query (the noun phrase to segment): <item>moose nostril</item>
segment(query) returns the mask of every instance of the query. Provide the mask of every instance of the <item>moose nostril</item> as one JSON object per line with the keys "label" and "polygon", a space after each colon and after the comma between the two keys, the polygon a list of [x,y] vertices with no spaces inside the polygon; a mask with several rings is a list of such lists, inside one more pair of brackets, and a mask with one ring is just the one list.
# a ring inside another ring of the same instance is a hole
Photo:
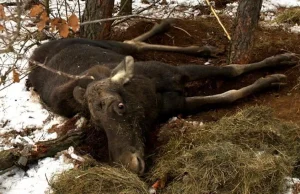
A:
{"label": "moose nostril", "polygon": [[139,157],[137,157],[139,168],[138,174],[142,175],[144,172],[145,168],[145,164],[144,160]]}
{"label": "moose nostril", "polygon": [[134,153],[132,157],[131,164],[129,166],[130,169],[140,175],[142,175],[144,173],[145,167],[145,163],[143,159],[135,154]]}

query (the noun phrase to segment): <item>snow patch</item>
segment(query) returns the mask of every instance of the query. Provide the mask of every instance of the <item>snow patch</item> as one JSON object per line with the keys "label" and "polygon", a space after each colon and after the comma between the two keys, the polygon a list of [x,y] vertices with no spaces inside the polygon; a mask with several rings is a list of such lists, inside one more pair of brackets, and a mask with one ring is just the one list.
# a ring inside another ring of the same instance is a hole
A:
{"label": "snow patch", "polygon": [[17,168],[0,176],[0,193],[11,194],[39,194],[44,193],[50,190],[50,187],[48,183],[54,175],[73,168],[75,166],[71,163],[65,163],[63,154],[58,159],[52,158],[46,158],[38,161],[38,164],[30,166],[30,168],[26,173],[22,170],[17,169]]}

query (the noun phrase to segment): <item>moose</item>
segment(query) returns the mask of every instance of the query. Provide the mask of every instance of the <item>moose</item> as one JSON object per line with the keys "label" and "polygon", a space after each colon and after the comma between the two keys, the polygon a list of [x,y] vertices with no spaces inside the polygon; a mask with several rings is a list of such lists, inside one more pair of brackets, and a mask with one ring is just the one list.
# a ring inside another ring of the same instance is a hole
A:
{"label": "moose", "polygon": [[[199,111],[204,105],[226,103],[230,103],[254,93],[275,86],[281,86],[287,77],[282,74],[275,74],[260,78],[252,84],[237,90],[231,90],[224,93],[208,96],[200,96],[186,97],[184,87],[186,83],[211,77],[233,77],[266,67],[290,66],[295,64],[294,54],[286,53],[267,58],[259,62],[242,65],[233,64],[222,66],[187,64],[176,66],[157,61],[134,61],[133,55],[144,51],[153,50],[169,52],[177,52],[205,57],[215,54],[215,48],[211,46],[195,46],[181,47],[149,44],[144,42],[148,38],[168,30],[173,23],[170,19],[157,24],[149,31],[131,40],[122,42],[107,40],[96,41],[78,38],[54,40],[43,44],[34,51],[29,62],[31,69],[28,80],[40,96],[42,100],[53,112],[66,117],[71,117],[78,113],[82,114],[97,128],[104,130],[108,140],[109,158],[112,163],[118,163],[123,165],[133,172],[142,175],[145,169],[144,155],[145,141],[145,134],[160,117],[168,117],[181,113],[187,114]],[[64,76],[59,72],[82,76],[77,79]],[[36,65],[37,62],[57,71],[57,73]]]}

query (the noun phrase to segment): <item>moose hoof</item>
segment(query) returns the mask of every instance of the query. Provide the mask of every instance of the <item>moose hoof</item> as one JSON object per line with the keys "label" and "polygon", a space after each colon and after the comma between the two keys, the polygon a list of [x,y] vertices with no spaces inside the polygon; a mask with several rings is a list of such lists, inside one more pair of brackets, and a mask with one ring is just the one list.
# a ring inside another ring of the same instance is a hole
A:
{"label": "moose hoof", "polygon": [[258,79],[256,82],[256,84],[263,85],[267,87],[270,86],[279,86],[286,85],[286,81],[287,77],[285,75],[281,74],[274,74]]}
{"label": "moose hoof", "polygon": [[296,55],[295,53],[285,53],[281,55],[279,55],[279,57],[281,56],[282,58],[282,59],[278,64],[281,66],[296,66],[294,65],[298,64],[299,59]]}

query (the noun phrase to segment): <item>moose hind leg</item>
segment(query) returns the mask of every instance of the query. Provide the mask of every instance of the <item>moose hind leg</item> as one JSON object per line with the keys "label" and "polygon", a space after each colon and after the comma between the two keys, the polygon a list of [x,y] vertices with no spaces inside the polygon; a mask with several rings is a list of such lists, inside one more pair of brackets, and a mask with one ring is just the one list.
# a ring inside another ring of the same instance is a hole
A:
{"label": "moose hind leg", "polygon": [[138,52],[151,51],[155,51],[174,52],[181,53],[185,54],[198,56],[201,57],[205,57],[214,56],[218,51],[218,49],[212,46],[207,45],[205,46],[189,46],[185,47],[173,46],[162,45],[152,44],[145,43],[144,41],[158,34],[163,33],[169,30],[171,26],[174,21],[174,19],[165,19],[159,24],[155,24],[155,26],[149,31],[133,39],[124,41],[125,44],[132,45]]}
{"label": "moose hind leg", "polygon": [[158,34],[166,32],[170,29],[171,26],[174,21],[174,19],[164,19],[166,20],[162,20],[161,23],[158,24],[156,23],[151,30],[131,40],[131,41],[142,42],[143,42],[148,39]]}
{"label": "moose hind leg", "polygon": [[224,104],[231,103],[237,100],[248,96],[252,94],[274,86],[279,86],[284,85],[284,82],[286,78],[286,76],[282,74],[274,74],[259,79],[252,84],[250,85],[237,90],[230,90],[226,92],[220,94],[208,96],[204,96],[186,97],[185,100],[185,106],[184,111],[188,113],[198,111],[200,107],[210,104]]}
{"label": "moose hind leg", "polygon": [[264,68],[277,67],[287,67],[295,65],[298,63],[297,58],[294,53],[283,53],[285,54],[281,54],[270,57],[258,62],[240,65],[236,64],[232,64],[224,66],[199,65],[187,65],[177,66],[178,69],[186,75],[187,79],[187,81],[194,81],[206,78],[217,77],[236,77],[240,75]]}

